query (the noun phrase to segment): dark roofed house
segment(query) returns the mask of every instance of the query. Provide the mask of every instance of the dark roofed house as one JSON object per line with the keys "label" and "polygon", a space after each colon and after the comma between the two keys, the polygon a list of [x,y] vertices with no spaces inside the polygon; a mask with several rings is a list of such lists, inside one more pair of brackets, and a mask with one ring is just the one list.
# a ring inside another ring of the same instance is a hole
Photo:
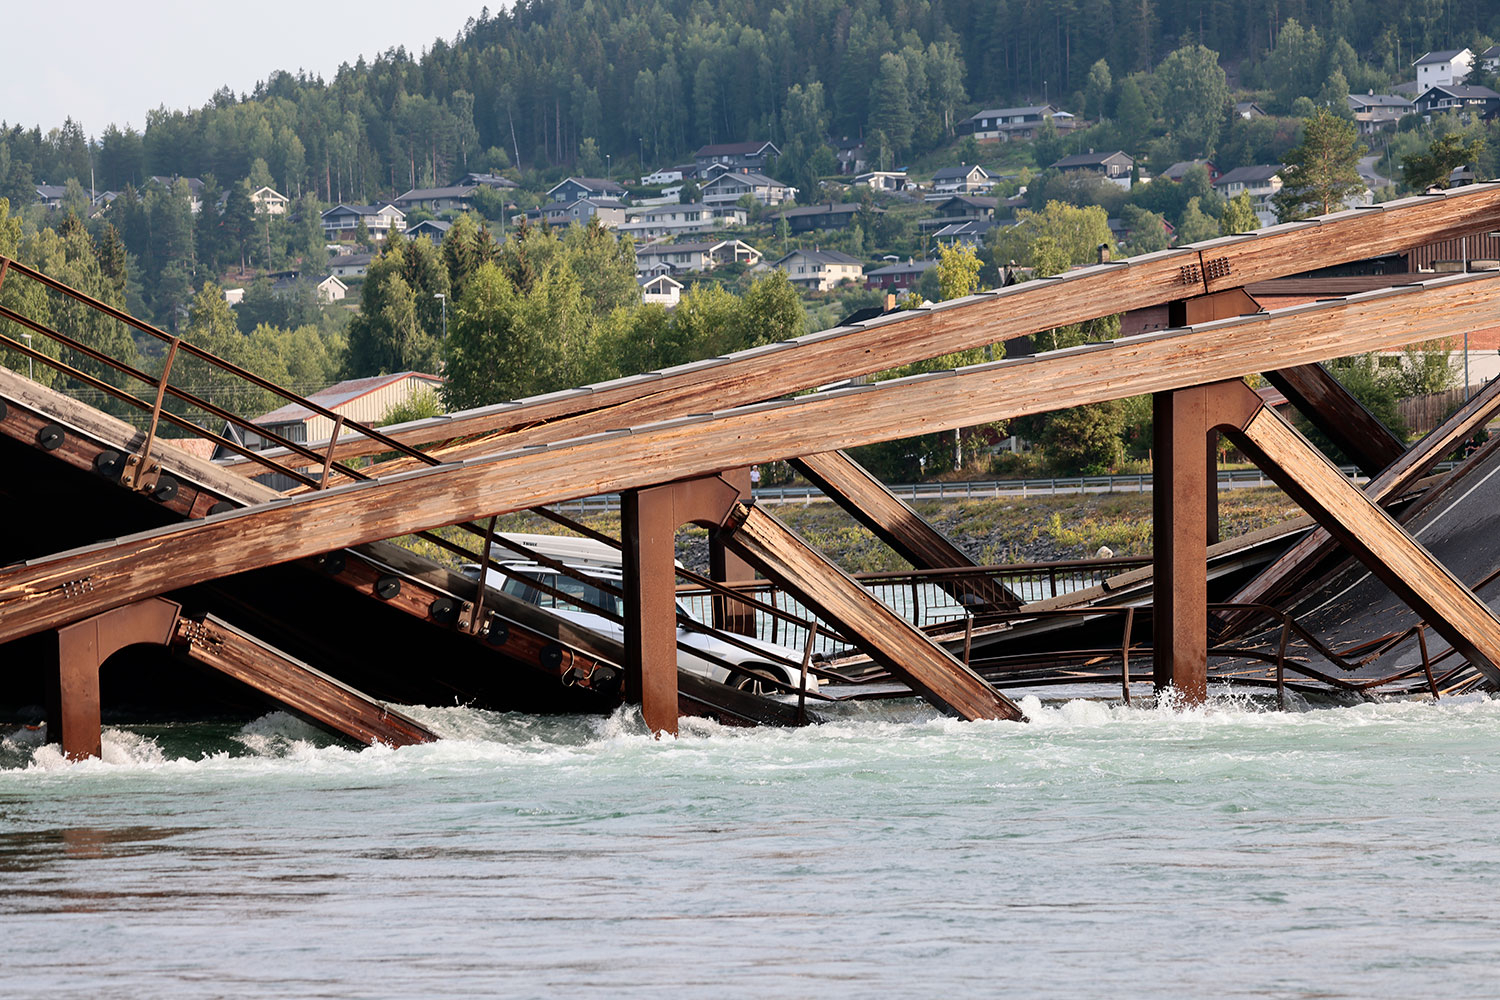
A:
{"label": "dark roofed house", "polygon": [[1414,112],[1415,106],[1413,102],[1397,95],[1370,93],[1364,95],[1348,94],[1345,100],[1361,132],[1368,134],[1387,128],[1394,129],[1403,116]]}
{"label": "dark roofed house", "polygon": [[767,140],[704,145],[693,156],[701,173],[714,164],[720,164],[735,170],[747,169],[757,171],[764,169],[768,160],[781,156],[779,148]]}
{"label": "dark roofed house", "polygon": [[451,223],[443,220],[429,219],[411,226],[406,232],[408,237],[414,239],[425,236],[434,244],[440,244],[451,227]]}
{"label": "dark roofed house", "polygon": [[1479,56],[1481,67],[1485,73],[1494,73],[1500,70],[1500,44],[1495,44],[1484,50]]}
{"label": "dark roofed house", "polygon": [[41,184],[34,187],[39,202],[49,209],[58,209],[62,207],[67,191],[66,185],[53,185]]}
{"label": "dark roofed house", "polygon": [[839,174],[856,174],[863,173],[869,164],[864,138],[843,137],[834,143]]}
{"label": "dark roofed house", "polygon": [[626,194],[626,190],[620,185],[610,180],[584,177],[569,177],[546,192],[547,198],[553,202],[570,203],[583,199],[622,199]]}
{"label": "dark roofed house", "polygon": [[516,183],[502,176],[491,173],[479,173],[469,172],[462,184],[487,187],[499,189],[514,189],[518,187]]}
{"label": "dark roofed house", "polygon": [[1089,172],[1094,173],[1128,190],[1131,186],[1131,176],[1134,163],[1133,157],[1120,150],[1100,153],[1091,150],[1086,153],[1067,156],[1051,164],[1051,168],[1064,172]]}
{"label": "dark roofed house", "polygon": [[370,205],[340,205],[321,213],[321,219],[325,237],[331,241],[354,241],[360,220],[364,221],[366,229],[372,239],[384,240],[391,231],[404,231],[406,227],[405,214],[392,204]]}
{"label": "dark roofed house", "polygon": [[1415,100],[1416,110],[1425,116],[1460,110],[1472,111],[1481,116],[1500,108],[1500,93],[1483,86],[1453,84],[1431,87]]}
{"label": "dark roofed house", "polygon": [[1213,162],[1208,160],[1191,160],[1174,163],[1161,173],[1160,177],[1175,182],[1180,182],[1191,168],[1200,166],[1204,168],[1208,175],[1210,183],[1218,179],[1221,174]]}
{"label": "dark roofed house", "polygon": [[[816,230],[847,229],[863,208],[859,203],[831,203],[789,209],[779,213],[778,216],[787,220],[790,233],[801,233]],[[866,211],[873,213],[881,213],[885,210],[876,207],[872,207]]]}
{"label": "dark roofed house", "polygon": [[341,278],[361,278],[367,274],[368,268],[373,259],[373,254],[361,252],[362,253],[342,254],[333,258],[329,262],[329,270],[332,275]]}
{"label": "dark roofed house", "polygon": [[922,230],[937,230],[953,223],[984,219],[993,220],[998,207],[998,198],[968,195],[955,195],[935,205],[935,215],[930,218],[919,220],[918,227]]}
{"label": "dark roofed house", "polygon": [[965,221],[949,222],[932,233],[934,241],[944,246],[965,245],[977,248],[984,246],[985,234],[996,225],[991,219],[973,219]]}
{"label": "dark roofed house", "polygon": [[412,189],[398,196],[392,203],[405,212],[418,209],[436,213],[447,211],[465,212],[472,208],[470,198],[477,188],[478,184],[459,184],[446,187],[427,189]]}
{"label": "dark roofed house", "polygon": [[962,164],[956,167],[941,168],[933,173],[933,190],[935,195],[968,194],[976,194],[988,191],[995,183],[995,179],[983,166]]}
{"label": "dark roofed house", "polygon": [[913,288],[920,280],[922,275],[937,265],[935,260],[923,260],[917,261],[909,260],[888,265],[866,272],[866,287],[877,290],[892,290]]}
{"label": "dark roofed house", "polygon": [[1256,118],[1266,117],[1266,113],[1256,102],[1250,101],[1235,102],[1234,108],[1234,112],[1236,116],[1242,119],[1248,120]]}
{"label": "dark roofed house", "polygon": [[955,126],[959,135],[973,135],[979,142],[993,142],[1034,139],[1038,130],[1044,122],[1051,120],[1060,133],[1070,131],[1077,125],[1076,119],[1050,104],[980,110]]}

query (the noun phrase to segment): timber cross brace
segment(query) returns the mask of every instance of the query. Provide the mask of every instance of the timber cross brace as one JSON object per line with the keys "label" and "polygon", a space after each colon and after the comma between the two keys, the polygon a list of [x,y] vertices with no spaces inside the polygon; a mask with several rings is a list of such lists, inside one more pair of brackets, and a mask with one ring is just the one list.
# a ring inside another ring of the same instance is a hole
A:
{"label": "timber cross brace", "polygon": [[1153,409],[1157,455],[1153,496],[1156,579],[1154,618],[1154,678],[1158,688],[1174,687],[1187,703],[1201,703],[1207,695],[1207,534],[1210,479],[1206,457],[1211,433],[1223,432],[1310,515],[1493,682],[1500,683],[1500,622],[1490,608],[1399,526],[1394,519],[1352,483],[1241,380],[1232,380],[1155,393]]}

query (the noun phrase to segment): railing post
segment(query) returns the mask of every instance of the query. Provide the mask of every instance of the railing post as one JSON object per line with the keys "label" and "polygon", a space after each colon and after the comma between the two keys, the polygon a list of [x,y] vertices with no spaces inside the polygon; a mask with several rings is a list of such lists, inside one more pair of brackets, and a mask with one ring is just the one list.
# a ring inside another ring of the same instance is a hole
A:
{"label": "railing post", "polygon": [[159,467],[150,461],[150,455],[162,408],[167,383],[180,341],[179,337],[172,337],[162,372],[158,380],[156,396],[142,449],[139,453],[127,456],[121,474],[120,483],[127,488],[141,492],[153,490],[159,479]]}
{"label": "railing post", "polygon": [[810,625],[809,633],[801,665],[798,698],[798,726],[806,726],[806,702],[807,684],[810,662],[812,656],[817,635],[817,625],[815,621]]}
{"label": "railing post", "polygon": [[325,456],[319,486],[319,490],[326,489],[334,457],[334,452],[344,421],[344,417],[341,413],[337,418]]}

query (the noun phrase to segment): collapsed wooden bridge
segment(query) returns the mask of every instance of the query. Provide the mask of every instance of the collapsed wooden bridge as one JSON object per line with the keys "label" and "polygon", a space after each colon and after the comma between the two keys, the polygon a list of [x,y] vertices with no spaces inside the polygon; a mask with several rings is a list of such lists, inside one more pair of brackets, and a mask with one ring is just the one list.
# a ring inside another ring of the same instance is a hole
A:
{"label": "collapsed wooden bridge", "polygon": [[[978,620],[1017,634],[1055,610],[1027,607],[846,456],[849,447],[1151,392],[1155,397],[1155,556],[1148,592],[1128,609],[1149,622],[1154,683],[1200,701],[1224,638],[1283,612],[1276,602],[1340,553],[1354,557],[1419,619],[1451,650],[1450,665],[1500,684],[1500,622],[1485,601],[1404,530],[1387,505],[1409,502],[1422,477],[1494,413],[1496,395],[1489,392],[1408,451],[1319,368],[1318,361],[1450,336],[1489,322],[1500,299],[1500,273],[1394,277],[1388,289],[1262,312],[1242,286],[1500,228],[1500,185],[1486,184],[1357,210],[1071,272],[660,372],[378,430],[352,423],[13,261],[0,258],[0,281],[31,281],[162,341],[167,363],[160,379],[128,367],[34,318],[0,306],[0,319],[61,345],[63,362],[5,332],[0,345],[134,408],[140,428],[0,369],[0,457],[28,476],[0,486],[10,526],[0,558],[25,560],[0,570],[0,633],[8,684],[39,680],[50,697],[49,734],[73,754],[98,752],[99,667],[114,649],[146,642],[180,650],[332,728],[364,741],[412,742],[432,735],[377,701],[433,701],[432,690],[479,703],[553,705],[564,684],[574,708],[638,701],[652,730],[674,732],[683,709],[743,722],[801,722],[809,712],[722,688],[679,669],[673,534],[685,522],[708,527],[712,544],[715,634],[751,634],[756,614],[784,614],[753,597],[753,570],[796,595],[820,629],[943,710],[970,719],[1022,719],[1021,711],[967,655]],[[623,646],[467,580],[388,540],[460,524],[477,548],[427,536],[481,566],[496,562],[493,516],[617,490],[622,494]],[[909,622],[749,500],[747,467],[788,458],[888,543],[971,611],[962,648]],[[1210,547],[1217,534],[1211,436],[1223,433],[1303,506],[1318,525],[1224,608],[1209,606]],[[211,427],[250,425],[171,380],[173,358],[189,356],[336,420],[332,441],[254,452]],[[875,384],[790,395],[902,365],[1122,312],[1166,307],[1172,326],[1146,335]],[[1358,490],[1242,380],[1263,372],[1375,478]],[[404,670],[336,639],[371,624],[407,638],[389,649],[453,651],[448,669]],[[202,461],[160,437],[169,426],[237,454],[233,462]],[[283,495],[253,480],[269,469],[302,485]],[[1128,679],[1134,617],[1127,617],[1119,670]],[[114,381],[84,371],[83,359],[121,375]],[[45,531],[17,527],[42,518]]]}

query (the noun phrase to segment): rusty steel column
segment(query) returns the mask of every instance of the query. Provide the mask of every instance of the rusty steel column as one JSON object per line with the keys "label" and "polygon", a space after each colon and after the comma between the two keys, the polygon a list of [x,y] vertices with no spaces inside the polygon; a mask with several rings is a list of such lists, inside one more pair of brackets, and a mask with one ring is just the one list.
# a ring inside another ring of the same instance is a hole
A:
{"label": "rusty steel column", "polygon": [[181,606],[162,598],[155,598],[124,606],[57,630],[56,674],[48,686],[47,725],[48,742],[59,744],[69,759],[98,757],[102,750],[99,673],[101,665],[113,654],[127,646],[144,643],[166,645],[170,644]]}
{"label": "rusty steel column", "polygon": [[[755,575],[753,567],[736,553],[725,547],[721,532],[711,529],[709,536],[710,578],[716,582],[727,584],[754,581]],[[713,624],[715,628],[752,638],[755,634],[754,612],[750,606],[741,602],[715,596],[712,600]],[[752,486],[749,467],[723,472],[720,478],[738,490],[740,498],[748,502],[752,499]]]}
{"label": "rusty steel column", "polygon": [[682,523],[699,522],[713,530],[723,523],[741,494],[737,487],[716,476],[623,492],[621,516],[625,602],[625,697],[628,702],[639,703],[647,726],[656,734],[677,734],[679,713],[677,679],[675,531]]}
{"label": "rusty steel column", "polygon": [[1218,457],[1219,431],[1211,428],[1207,433],[1206,447],[1207,475],[1205,497],[1206,528],[1205,537],[1207,545],[1217,544],[1220,540],[1219,498],[1218,479],[1219,474]]}
{"label": "rusty steel column", "polygon": [[1197,705],[1206,698],[1207,650],[1207,516],[1208,482],[1205,452],[1208,439],[1208,392],[1202,386],[1154,394],[1153,403],[1155,463],[1153,492],[1154,628],[1154,682],[1158,691],[1173,687],[1184,702]]}

